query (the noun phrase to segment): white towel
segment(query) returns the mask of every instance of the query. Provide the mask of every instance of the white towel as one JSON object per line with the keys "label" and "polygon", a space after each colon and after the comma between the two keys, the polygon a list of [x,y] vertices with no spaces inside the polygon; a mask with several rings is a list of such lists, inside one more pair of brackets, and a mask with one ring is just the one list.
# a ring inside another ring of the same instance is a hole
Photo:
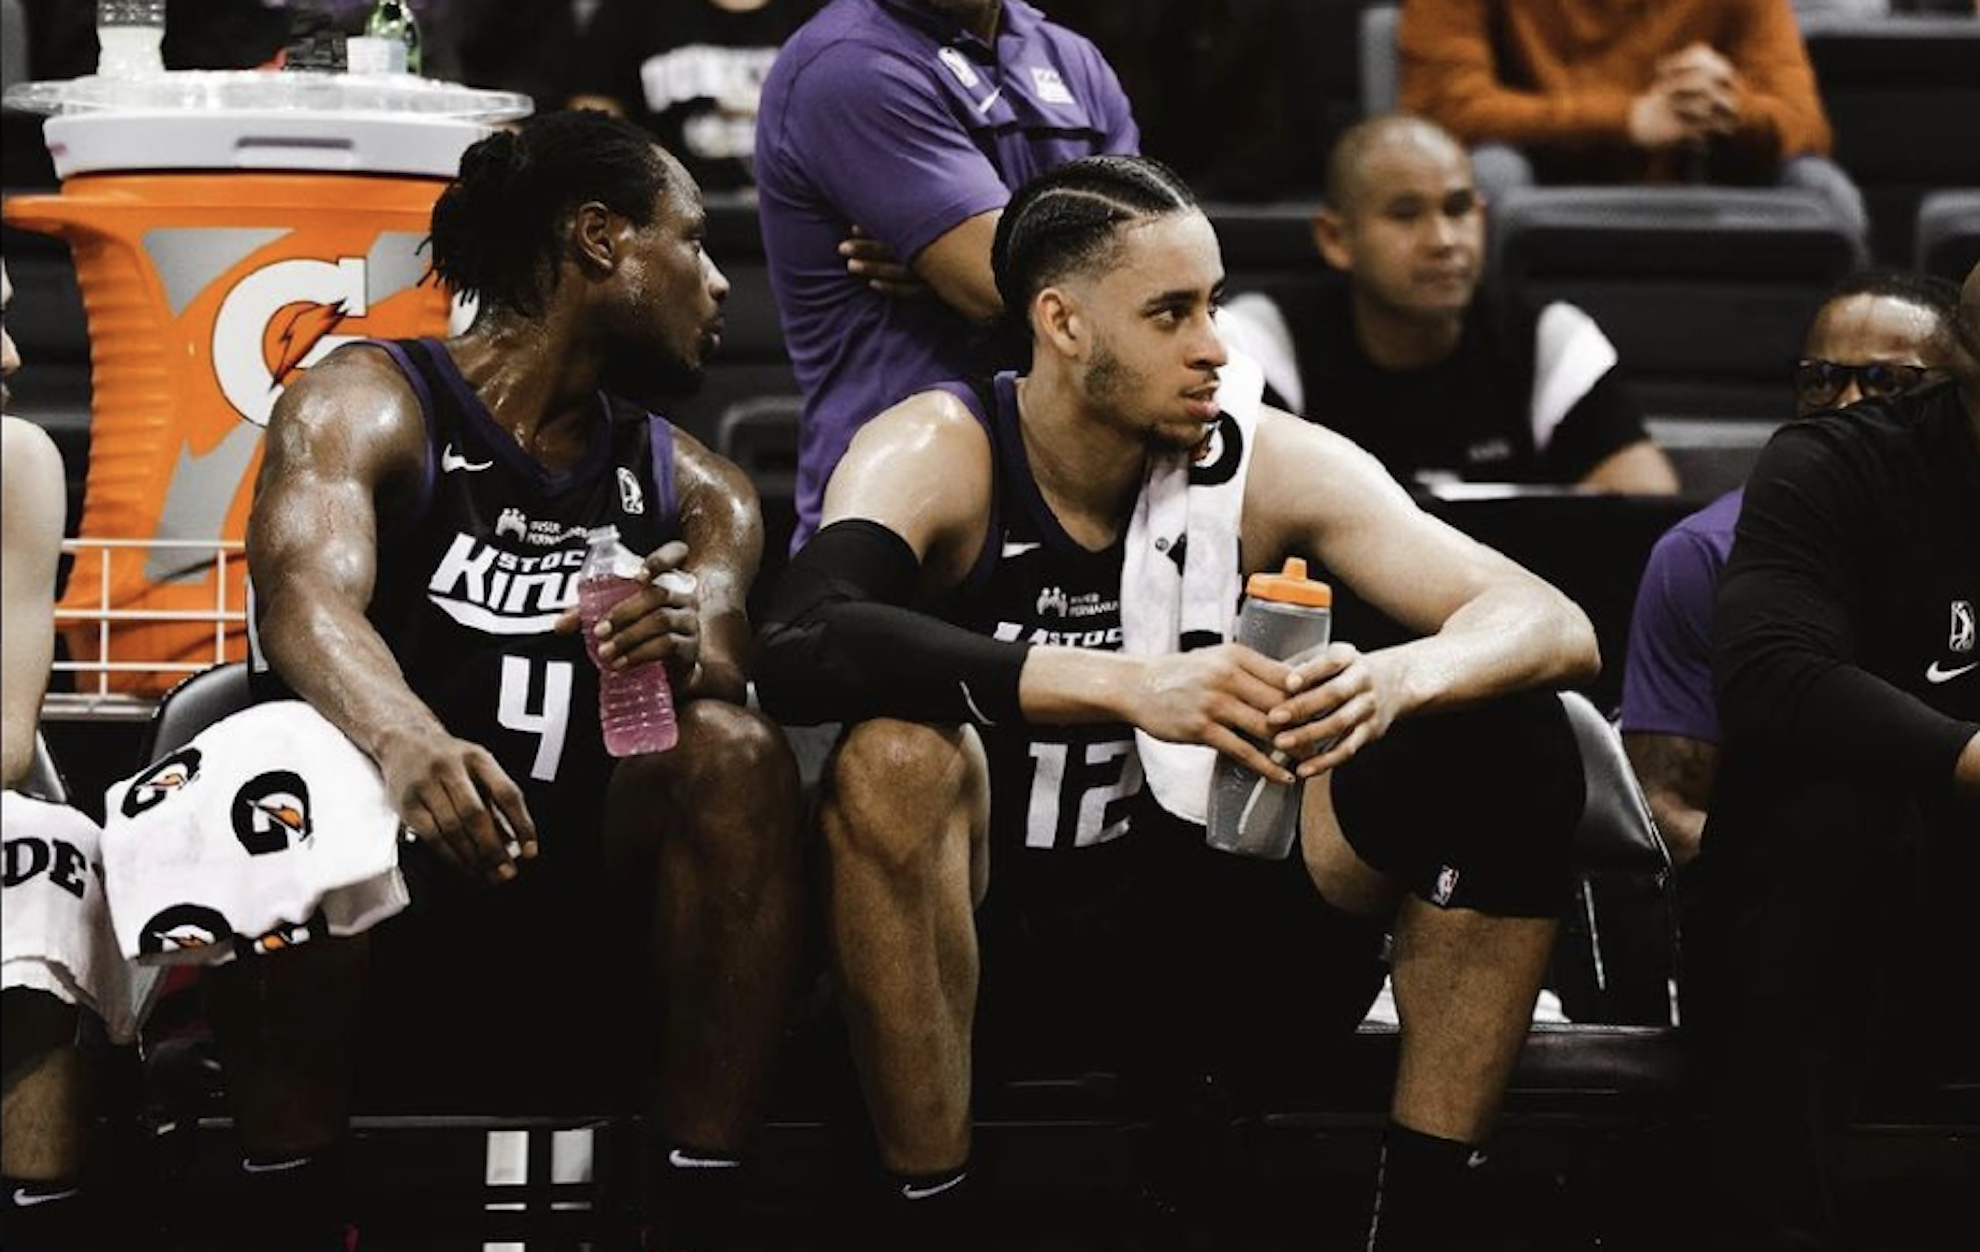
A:
{"label": "white towel", "polygon": [[1618,362],[1618,353],[1594,319],[1574,305],[1559,301],[1549,304],[1539,316],[1536,327],[1535,364],[1530,414],[1534,447],[1544,453],[1567,415]]}
{"label": "white towel", "polygon": [[[1264,378],[1252,359],[1234,351],[1220,374],[1218,400],[1224,415],[1200,460],[1181,454],[1152,460],[1130,521],[1123,564],[1121,603],[1123,652],[1139,655],[1164,655],[1225,642],[1230,635],[1242,590],[1239,547],[1243,496],[1258,424]],[[1148,783],[1161,806],[1176,817],[1200,824],[1205,821],[1216,750],[1203,746],[1166,743],[1138,729],[1135,738]]]}
{"label": "white towel", "polygon": [[4,903],[0,907],[0,986],[37,989],[99,1016],[113,1041],[126,1042],[134,1036],[159,976],[155,971],[133,971],[117,948],[106,903],[100,854],[100,831],[95,822],[76,809],[9,792],[0,795],[0,836],[4,837]]}
{"label": "white towel", "polygon": [[242,951],[269,953],[319,936],[358,934],[402,910],[409,899],[397,862],[400,824],[374,763],[306,702],[284,701],[255,706],[217,722],[179,750],[107,792],[104,857],[111,915],[122,952],[141,961],[218,964]]}

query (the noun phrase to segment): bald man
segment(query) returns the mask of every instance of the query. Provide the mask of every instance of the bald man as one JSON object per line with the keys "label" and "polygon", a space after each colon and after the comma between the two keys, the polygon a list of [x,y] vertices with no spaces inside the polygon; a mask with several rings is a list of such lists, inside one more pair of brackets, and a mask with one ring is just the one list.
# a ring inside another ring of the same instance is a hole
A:
{"label": "bald man", "polygon": [[[1654,546],[1641,580],[1630,629],[1622,695],[1621,724],[1624,744],[1673,858],[1681,867],[1696,855],[1718,767],[1720,733],[1712,682],[1711,623],[1719,579],[1730,551],[1744,493],[1735,489],[1677,523]],[[1808,329],[1794,375],[1795,417],[1851,406],[1867,399],[1887,400],[1912,387],[1943,377],[1954,351],[1953,326],[1959,290],[1946,280],[1890,271],[1873,271],[1847,278],[1820,305]]]}
{"label": "bald man", "polygon": [[[1699,1045],[1713,1099],[1722,1247],[1746,1249],[1826,1249],[1842,1245],[1839,1162],[1868,1058],[1904,1081],[1973,1074],[1980,1059],[1980,941],[1969,894],[1980,874],[1980,373],[1980,267],[1964,283],[1948,380],[1783,426],[1750,477],[1713,624],[1723,760],[1699,854],[1685,875],[1686,1031]],[[1903,1023],[1879,1038],[1878,1023]]]}
{"label": "bald man", "polygon": [[1402,482],[1460,480],[1565,484],[1623,493],[1670,494],[1678,488],[1676,472],[1645,432],[1638,407],[1618,375],[1616,350],[1588,314],[1562,301],[1509,320],[1495,317],[1480,296],[1486,208],[1465,150],[1444,130],[1422,119],[1395,114],[1366,121],[1346,132],[1329,156],[1324,203],[1313,222],[1321,256],[1348,276],[1348,287],[1246,294],[1232,300],[1224,316],[1225,337],[1264,365],[1272,402],[1348,436],[1373,454]]}

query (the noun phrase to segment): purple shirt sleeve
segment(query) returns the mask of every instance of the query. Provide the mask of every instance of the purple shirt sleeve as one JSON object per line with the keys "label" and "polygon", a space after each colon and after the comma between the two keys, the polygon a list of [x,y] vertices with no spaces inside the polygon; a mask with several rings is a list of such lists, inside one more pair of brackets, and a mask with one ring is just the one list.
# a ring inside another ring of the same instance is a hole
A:
{"label": "purple shirt sleeve", "polygon": [[902,258],[910,260],[929,244],[971,217],[1003,206],[1011,193],[994,167],[927,84],[928,68],[901,54],[850,41],[829,48],[804,67],[801,97],[805,107],[789,110],[785,147],[816,154],[806,172],[825,197]]}
{"label": "purple shirt sleeve", "polygon": [[1725,554],[1709,537],[1681,523],[1658,540],[1645,567],[1632,617],[1623,680],[1620,728],[1625,733],[1671,734],[1714,744],[1721,741],[1712,673],[1712,614]]}

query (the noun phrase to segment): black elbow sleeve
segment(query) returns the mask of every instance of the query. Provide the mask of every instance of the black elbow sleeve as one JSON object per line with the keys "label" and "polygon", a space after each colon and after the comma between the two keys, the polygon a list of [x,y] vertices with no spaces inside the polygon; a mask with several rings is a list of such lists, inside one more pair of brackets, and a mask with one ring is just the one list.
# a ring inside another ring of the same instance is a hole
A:
{"label": "black elbow sleeve", "polygon": [[871,520],[837,522],[818,533],[792,561],[772,595],[758,646],[757,691],[766,711],[781,721],[799,725],[887,716],[921,721],[989,725],[1020,719],[1018,686],[1027,645],[996,642],[906,606],[916,586],[920,567],[911,548],[899,535]]}

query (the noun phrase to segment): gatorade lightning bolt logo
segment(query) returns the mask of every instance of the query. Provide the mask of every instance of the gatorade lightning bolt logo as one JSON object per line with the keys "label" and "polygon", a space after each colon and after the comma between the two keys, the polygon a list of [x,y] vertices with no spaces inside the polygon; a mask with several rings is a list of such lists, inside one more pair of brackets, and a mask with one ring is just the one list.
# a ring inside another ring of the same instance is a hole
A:
{"label": "gatorade lightning bolt logo", "polygon": [[144,925],[139,936],[140,953],[146,955],[206,949],[230,941],[234,932],[220,913],[208,907],[183,902],[163,909]]}
{"label": "gatorade lightning bolt logo", "polygon": [[237,792],[231,806],[232,823],[237,837],[251,855],[262,855],[281,852],[299,844],[308,844],[313,835],[307,786],[299,775],[285,769],[258,774]]}
{"label": "gatorade lightning bolt logo", "polygon": [[226,400],[249,422],[264,427],[282,390],[295,374],[357,336],[337,332],[348,319],[368,316],[367,258],[347,255],[332,261],[304,258],[285,259],[260,268],[239,281],[227,295],[214,320],[212,345],[215,375]]}
{"label": "gatorade lightning bolt logo", "polygon": [[328,932],[323,912],[319,910],[303,923],[278,923],[275,927],[251,940],[241,940],[240,947],[253,955],[268,955],[300,945]]}
{"label": "gatorade lightning bolt logo", "polygon": [[344,300],[340,299],[328,304],[311,302],[287,306],[272,316],[265,331],[262,351],[269,373],[271,390],[286,387],[320,343],[340,327],[349,315]]}
{"label": "gatorade lightning bolt logo", "polygon": [[196,780],[199,775],[201,755],[199,749],[187,747],[172,753],[149,768],[134,781],[125,795],[120,809],[126,818],[134,818],[160,804]]}

